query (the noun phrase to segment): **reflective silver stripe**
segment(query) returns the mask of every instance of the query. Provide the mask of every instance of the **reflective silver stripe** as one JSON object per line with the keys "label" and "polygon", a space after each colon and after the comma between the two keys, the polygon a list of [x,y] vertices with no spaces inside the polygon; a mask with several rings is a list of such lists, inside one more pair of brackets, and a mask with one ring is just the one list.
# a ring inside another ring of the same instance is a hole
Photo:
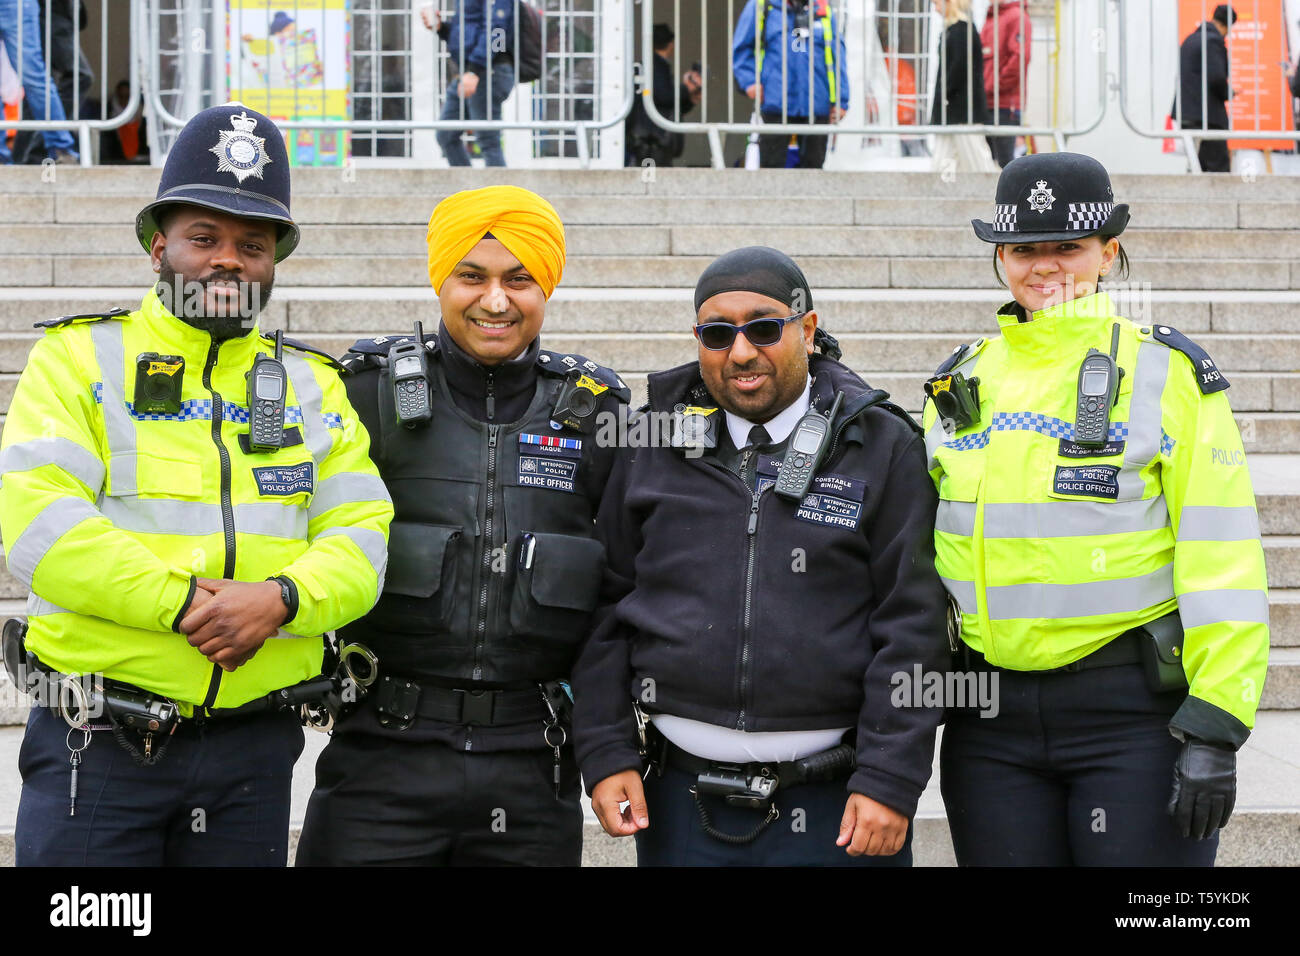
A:
{"label": "reflective silver stripe", "polygon": [[123,323],[119,321],[103,321],[91,325],[91,334],[97,363],[100,368],[103,383],[101,408],[104,417],[112,492],[119,495],[128,495],[137,493],[136,470],[136,430],[125,405]]}
{"label": "reflective silver stripe", "polygon": [[351,503],[377,501],[392,501],[382,480],[376,475],[359,472],[346,472],[333,475],[318,484],[309,509],[310,516],[314,518],[338,506]]}
{"label": "reflective silver stripe", "polygon": [[349,538],[359,547],[377,573],[381,591],[386,568],[387,548],[385,537],[381,532],[366,528],[332,527],[324,530],[317,535],[314,540],[330,536],[341,535]]}
{"label": "reflective silver stripe", "polygon": [[1269,606],[1267,592],[1256,589],[1221,589],[1189,592],[1178,596],[1180,618],[1185,629],[1210,624],[1226,622],[1244,622],[1269,624]]}
{"label": "reflective silver stripe", "polygon": [[10,573],[30,588],[35,571],[40,561],[64,534],[85,520],[100,517],[100,513],[88,502],[74,497],[60,497],[49,504],[34,518],[8,550],[6,556]]}
{"label": "reflective silver stripe", "polygon": [[[1120,498],[1138,497],[1141,493],[1140,479],[1137,472],[1155,458],[1160,449],[1162,419],[1161,400],[1167,377],[1171,351],[1157,342],[1140,342],[1138,347],[1133,390],[1130,398],[1128,432],[1125,449],[1124,468],[1120,475]],[[1140,482],[1136,490],[1126,486],[1126,479]]]}
{"label": "reflective silver stripe", "polygon": [[1138,577],[1069,584],[1031,583],[985,588],[989,617],[993,620],[1074,618],[1141,611],[1173,598],[1173,562],[1150,573]]}
{"label": "reflective silver stripe", "polygon": [[[1110,503],[1083,501],[1059,501],[1028,503],[984,503],[983,538],[1038,538],[1042,539],[1152,531],[1168,526],[1168,514],[1164,496],[1154,498]],[[973,536],[976,510],[976,503],[940,500],[936,519],[936,530],[963,536]]]}
{"label": "reflective silver stripe", "polygon": [[53,464],[84,483],[93,495],[97,495],[101,489],[105,471],[103,463],[91,452],[70,439],[56,437],[33,439],[12,445],[0,452],[0,473],[25,471]]}
{"label": "reflective silver stripe", "polygon": [[1177,538],[1181,541],[1234,541],[1259,539],[1260,531],[1257,510],[1252,506],[1226,507],[1221,506],[1183,506]]}
{"label": "reflective silver stripe", "polygon": [[977,506],[976,502],[965,502],[940,499],[935,520],[935,531],[968,537],[973,536]]}
{"label": "reflective silver stripe", "polygon": [[925,435],[925,443],[928,459],[928,470],[933,470],[938,464],[936,457],[937,451],[948,438],[947,434],[942,425],[942,421],[937,415],[937,409],[935,421]]}
{"label": "reflective silver stripe", "polygon": [[941,576],[941,580],[945,587],[956,601],[960,609],[964,613],[976,614],[977,610],[976,590],[974,582],[968,581],[956,580]]}
{"label": "reflective silver stripe", "polygon": [[26,615],[31,616],[62,613],[73,613],[46,600],[33,592],[29,592],[26,607]]}
{"label": "reflective silver stripe", "polygon": [[[128,496],[124,497],[105,497],[101,505],[102,512],[117,528],[131,532],[196,536],[224,533],[220,504],[196,501]],[[294,540],[306,540],[308,519],[305,510],[299,507],[272,503],[247,503],[234,506],[236,530],[241,533],[263,535]]]}
{"label": "reflective silver stripe", "polygon": [[332,449],[332,439],[322,417],[323,394],[315,375],[312,365],[308,360],[296,355],[285,355],[284,360],[297,400],[302,410],[304,441],[316,464],[318,474],[320,464]]}

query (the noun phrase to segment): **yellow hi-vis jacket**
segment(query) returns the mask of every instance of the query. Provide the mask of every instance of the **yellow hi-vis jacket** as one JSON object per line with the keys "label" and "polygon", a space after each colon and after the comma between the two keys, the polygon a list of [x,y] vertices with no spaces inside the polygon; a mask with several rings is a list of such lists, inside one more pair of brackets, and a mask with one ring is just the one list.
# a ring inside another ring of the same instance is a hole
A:
{"label": "yellow hi-vis jacket", "polygon": [[[1226,383],[1203,351],[1197,365],[1160,338],[1200,350],[1167,326],[1142,327],[1115,315],[1108,295],[1100,293],[1034,313],[1028,322],[1000,314],[1001,336],[975,343],[953,368],[979,380],[980,422],[947,434],[930,401],[923,414],[930,468],[940,496],[935,535],[937,569],[961,612],[962,639],[996,665],[1017,670],[1045,670],[1075,662],[1130,629],[1178,609],[1185,632],[1183,664],[1191,692],[1170,725],[1186,734],[1239,746],[1251,728],[1265,676],[1269,643],[1267,586],[1258,517],[1239,432],[1222,389]],[[1109,353],[1113,323],[1120,323],[1117,363],[1125,371],[1111,415],[1107,447],[1083,449],[1073,443],[1079,367],[1090,347]]]}
{"label": "yellow hi-vis jacket", "polygon": [[[245,377],[257,353],[273,354],[273,344],[256,332],[220,343],[171,315],[152,289],[137,311],[111,318],[75,320],[52,329],[33,347],[12,399],[0,446],[0,531],[10,572],[30,588],[28,648],[47,666],[66,673],[101,674],[192,705],[232,707],[321,673],[324,633],[363,615],[376,602],[384,574],[392,502],[368,455],[369,435],[360,425],[334,367],[308,352],[286,348],[283,359],[289,377],[285,433],[302,441],[265,454],[245,451],[239,438],[249,432]],[[230,673],[211,663],[175,629],[197,576],[257,582],[282,573],[294,581],[300,598],[297,614],[247,662]],[[183,357],[182,405],[179,414],[141,414],[134,407],[137,356],[149,352]]]}

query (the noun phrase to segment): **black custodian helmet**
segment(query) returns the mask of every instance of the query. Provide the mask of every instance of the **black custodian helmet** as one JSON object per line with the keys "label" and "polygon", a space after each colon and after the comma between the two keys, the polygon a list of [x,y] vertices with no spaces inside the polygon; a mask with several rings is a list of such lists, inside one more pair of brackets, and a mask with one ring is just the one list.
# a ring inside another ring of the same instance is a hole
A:
{"label": "black custodian helmet", "polygon": [[985,242],[1001,243],[1060,241],[1098,234],[1113,236],[1121,234],[1129,221],[1129,205],[1115,203],[1108,173],[1101,163],[1089,156],[1077,153],[1060,152],[1027,155],[1014,160],[1003,169],[997,184],[995,217],[993,223],[971,220],[976,235]]}
{"label": "black custodian helmet", "polygon": [[290,214],[290,169],[283,135],[269,118],[235,102],[203,110],[192,118],[181,131],[168,154],[155,200],[137,214],[136,234],[145,251],[151,251],[152,237],[159,231],[158,216],[162,208],[176,204],[197,205],[238,217],[271,221],[277,226],[276,263],[288,256],[299,243],[299,231]]}

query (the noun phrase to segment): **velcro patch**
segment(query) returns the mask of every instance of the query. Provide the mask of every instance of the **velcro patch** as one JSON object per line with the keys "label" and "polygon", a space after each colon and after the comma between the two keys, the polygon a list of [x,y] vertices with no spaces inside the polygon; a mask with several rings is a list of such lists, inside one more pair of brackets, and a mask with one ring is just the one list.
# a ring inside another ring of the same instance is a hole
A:
{"label": "velcro patch", "polygon": [[307,462],[300,465],[289,467],[277,467],[273,466],[252,468],[252,472],[261,496],[289,496],[300,493],[312,493],[314,489],[314,466],[312,462]]}
{"label": "velcro patch", "polygon": [[1092,448],[1080,446],[1070,439],[1062,438],[1059,440],[1058,453],[1061,457],[1076,458],[1101,457],[1117,455],[1123,453],[1126,444],[1125,440],[1110,440],[1101,448]]}
{"label": "velcro patch", "polygon": [[1054,492],[1059,495],[1090,497],[1095,498],[1117,499],[1119,489],[1117,477],[1120,469],[1114,466],[1093,465],[1089,466],[1056,466],[1055,471]]}
{"label": "velcro patch", "polygon": [[860,480],[837,475],[820,475],[814,477],[811,491],[805,496],[796,512],[796,518],[816,524],[842,527],[849,530],[857,530],[861,516],[865,483]]}

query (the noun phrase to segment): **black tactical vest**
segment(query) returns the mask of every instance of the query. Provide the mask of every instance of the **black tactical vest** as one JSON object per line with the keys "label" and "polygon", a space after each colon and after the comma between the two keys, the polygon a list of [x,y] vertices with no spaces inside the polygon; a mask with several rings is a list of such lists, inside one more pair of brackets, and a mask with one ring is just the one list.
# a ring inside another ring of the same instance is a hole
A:
{"label": "black tactical vest", "polygon": [[[604,548],[594,537],[593,519],[612,463],[614,448],[597,448],[593,435],[551,427],[551,411],[568,369],[587,360],[542,351],[533,399],[521,420],[507,425],[478,421],[455,406],[436,349],[429,356],[432,421],[410,430],[397,423],[388,370],[378,355],[357,373],[349,388],[377,388],[378,423],[371,423],[371,454],[394,501],[384,590],[371,613],[341,630],[344,641],[360,641],[377,653],[380,673],[418,680],[516,682],[564,678],[587,631],[589,617],[596,604],[604,568]],[[587,362],[587,369],[611,387],[602,397],[600,411],[617,413],[628,392],[614,373]]]}

